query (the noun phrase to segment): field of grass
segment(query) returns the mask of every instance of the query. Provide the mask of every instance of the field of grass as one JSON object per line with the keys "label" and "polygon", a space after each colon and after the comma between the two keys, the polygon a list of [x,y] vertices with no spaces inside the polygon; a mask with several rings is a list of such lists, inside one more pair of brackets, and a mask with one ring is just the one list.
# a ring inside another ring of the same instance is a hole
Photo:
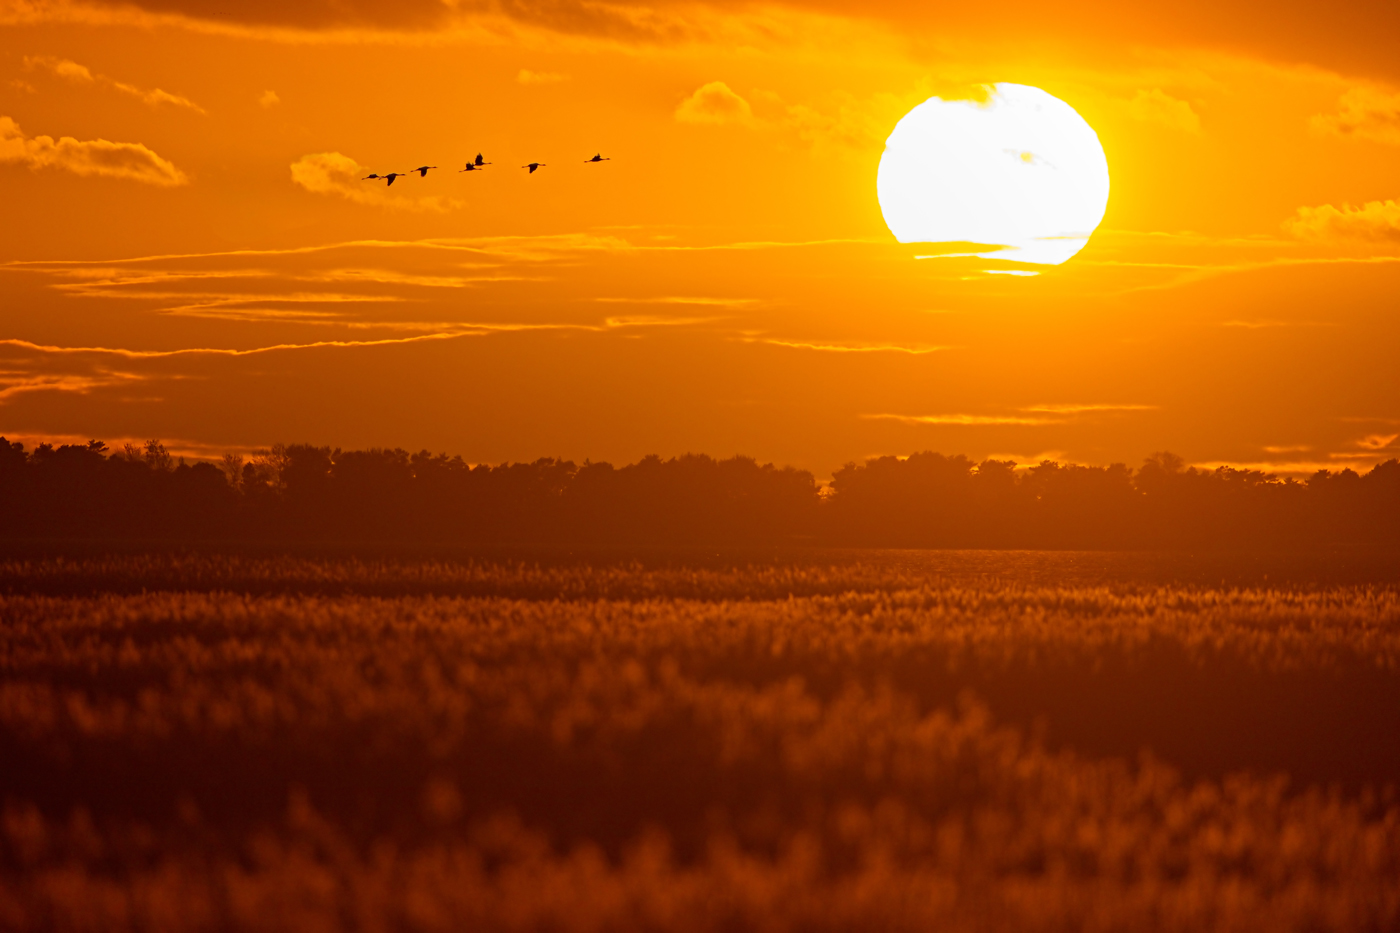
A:
{"label": "field of grass", "polygon": [[1229,559],[1064,553],[884,552],[573,554],[99,553],[0,554],[0,928],[46,930],[683,931],[1400,930],[1400,573],[1391,559]]}

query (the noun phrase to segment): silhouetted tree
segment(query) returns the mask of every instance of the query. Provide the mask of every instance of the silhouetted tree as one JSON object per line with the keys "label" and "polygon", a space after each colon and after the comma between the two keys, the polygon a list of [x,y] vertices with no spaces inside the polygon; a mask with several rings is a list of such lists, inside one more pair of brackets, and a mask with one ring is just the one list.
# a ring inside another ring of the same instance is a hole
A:
{"label": "silhouetted tree", "polygon": [[695,453],[669,459],[651,456],[626,466],[545,458],[529,463],[469,466],[460,457],[395,449],[348,451],[310,445],[277,445],[247,458],[226,456],[220,464],[187,464],[155,440],[110,454],[103,443],[26,448],[0,437],[0,535],[11,538],[197,539],[638,544],[786,544],[806,542],[856,546],[1117,548],[1290,547],[1325,545],[1394,546],[1400,543],[1400,462],[1389,460],[1366,473],[1321,471],[1301,483],[1250,470],[1189,468],[1172,453],[1154,453],[1136,472],[1122,464],[1092,467],[1046,461],[1023,470],[1014,463],[924,452],[845,465],[821,491],[810,473],[738,457],[720,460]]}

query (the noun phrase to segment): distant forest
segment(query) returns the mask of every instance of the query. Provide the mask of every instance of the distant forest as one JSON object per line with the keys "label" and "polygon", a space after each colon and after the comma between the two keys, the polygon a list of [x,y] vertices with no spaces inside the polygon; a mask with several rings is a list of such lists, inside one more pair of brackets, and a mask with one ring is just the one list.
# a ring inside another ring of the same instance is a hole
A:
{"label": "distant forest", "polygon": [[158,441],[113,452],[100,442],[34,449],[0,438],[0,538],[183,541],[613,545],[799,545],[990,548],[1275,548],[1400,545],[1400,462],[1389,460],[1366,473],[1321,471],[1302,482],[1250,470],[1187,468],[1176,455],[1157,453],[1136,470],[1121,464],[1096,468],[1048,461],[1020,470],[1013,461],[984,460],[926,452],[848,464],[823,488],[809,472],[759,463],[750,458],[650,457],[623,467],[556,460],[471,466],[459,457],[380,449],[349,451],[306,445],[279,445],[247,459],[228,455],[221,464],[177,462]]}

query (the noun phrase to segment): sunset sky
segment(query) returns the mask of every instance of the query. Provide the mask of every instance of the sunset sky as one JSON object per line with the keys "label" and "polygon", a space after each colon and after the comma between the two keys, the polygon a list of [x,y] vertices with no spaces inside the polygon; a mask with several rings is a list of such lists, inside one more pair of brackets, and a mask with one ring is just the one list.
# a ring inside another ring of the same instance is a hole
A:
{"label": "sunset sky", "polygon": [[[919,450],[1102,464],[1171,449],[1196,465],[1238,464],[1288,474],[1371,465],[1400,451],[1400,3],[1213,2],[932,4],[890,0],[815,0],[785,4],[307,0],[0,1],[0,433],[25,442],[162,438],[171,449],[202,458],[284,442],[433,449],[488,463],[550,456],[628,462],[650,453],[746,454],[828,475],[847,461]],[[897,243],[883,220],[874,182],[886,139],[902,116],[927,98],[968,99],[996,81],[1036,86],[1070,104],[1099,135],[1112,181],[1106,216],[1086,248],[1063,265],[1034,267]],[[439,166],[386,187],[361,175]],[[480,173],[457,173],[479,150],[492,165]]]}

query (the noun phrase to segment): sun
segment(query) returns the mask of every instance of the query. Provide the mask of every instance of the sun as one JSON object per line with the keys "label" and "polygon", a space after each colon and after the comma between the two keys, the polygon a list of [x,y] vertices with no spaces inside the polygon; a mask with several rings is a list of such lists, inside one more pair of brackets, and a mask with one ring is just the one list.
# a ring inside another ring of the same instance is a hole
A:
{"label": "sun", "polygon": [[983,243],[990,248],[972,255],[1046,265],[1063,263],[1081,250],[1104,217],[1109,193],[1108,163],[1096,133],[1071,106],[1035,86],[1001,83],[991,86],[984,101],[930,99],[904,115],[888,138],[877,176],[877,195],[887,226],[901,243]]}

